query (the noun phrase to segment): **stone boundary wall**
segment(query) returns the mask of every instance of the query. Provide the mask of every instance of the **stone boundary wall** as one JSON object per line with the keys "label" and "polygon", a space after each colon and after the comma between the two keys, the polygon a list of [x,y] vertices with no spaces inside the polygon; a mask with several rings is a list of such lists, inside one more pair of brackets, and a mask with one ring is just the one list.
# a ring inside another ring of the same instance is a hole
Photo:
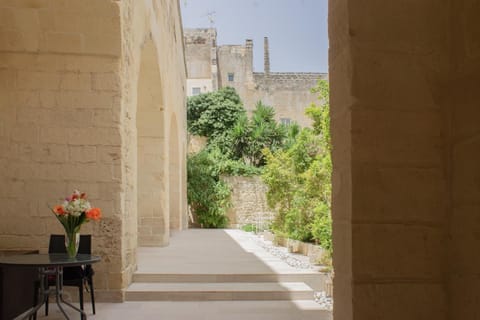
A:
{"label": "stone boundary wall", "polygon": [[267,186],[262,182],[260,177],[256,176],[252,177],[234,176],[223,176],[222,179],[231,186],[232,194],[231,193],[232,206],[228,211],[227,215],[229,219],[229,227],[238,228],[247,224],[254,224],[260,226],[260,227],[266,225],[269,221],[273,220],[274,212],[269,209],[266,200],[266,196]]}
{"label": "stone boundary wall", "polygon": [[[267,78],[283,79],[290,80],[316,80],[320,78],[322,78],[326,80],[328,79],[328,75],[327,73],[305,72],[270,72],[267,76]],[[262,72],[253,72],[254,76],[264,78],[266,73]]]}
{"label": "stone boundary wall", "polygon": [[254,82],[257,87],[264,90],[272,89],[273,87],[276,89],[288,89],[292,90],[307,89],[309,90],[314,87],[319,79],[328,80],[328,74],[320,73],[306,73],[298,72],[300,73],[292,72],[293,73],[286,72],[282,73],[271,73],[267,75],[264,73],[253,73],[254,78]]}
{"label": "stone boundary wall", "polygon": [[195,154],[199,152],[205,148],[207,143],[207,137],[192,135],[188,134],[188,154]]}

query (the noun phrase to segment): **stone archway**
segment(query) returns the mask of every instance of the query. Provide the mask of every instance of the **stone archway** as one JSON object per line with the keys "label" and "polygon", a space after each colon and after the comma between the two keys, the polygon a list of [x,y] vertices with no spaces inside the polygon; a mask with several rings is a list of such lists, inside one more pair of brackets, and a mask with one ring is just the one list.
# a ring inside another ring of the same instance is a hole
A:
{"label": "stone archway", "polygon": [[137,129],[137,179],[138,193],[137,200],[138,222],[138,246],[162,246],[168,244],[169,234],[169,226],[168,177],[165,173],[168,172],[168,168],[165,149],[166,145],[164,96],[156,49],[152,39],[148,39],[142,49],[141,61],[137,93],[137,113],[136,117]]}
{"label": "stone archway", "polygon": [[170,229],[175,230],[181,230],[183,225],[181,209],[181,177],[180,164],[181,166],[180,155],[181,149],[179,144],[178,133],[178,127],[176,117],[173,113],[170,122],[169,147],[169,202],[170,206],[169,210],[170,216]]}

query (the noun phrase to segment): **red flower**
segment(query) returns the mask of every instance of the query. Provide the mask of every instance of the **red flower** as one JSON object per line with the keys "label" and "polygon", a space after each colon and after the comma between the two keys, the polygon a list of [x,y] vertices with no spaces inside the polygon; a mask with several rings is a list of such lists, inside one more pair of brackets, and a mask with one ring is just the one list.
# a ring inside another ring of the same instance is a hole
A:
{"label": "red flower", "polygon": [[92,208],[86,212],[86,217],[90,220],[99,220],[101,217],[101,210],[98,208]]}
{"label": "red flower", "polygon": [[53,212],[58,215],[65,215],[66,213],[66,212],[63,206],[61,205],[57,205],[53,208]]}

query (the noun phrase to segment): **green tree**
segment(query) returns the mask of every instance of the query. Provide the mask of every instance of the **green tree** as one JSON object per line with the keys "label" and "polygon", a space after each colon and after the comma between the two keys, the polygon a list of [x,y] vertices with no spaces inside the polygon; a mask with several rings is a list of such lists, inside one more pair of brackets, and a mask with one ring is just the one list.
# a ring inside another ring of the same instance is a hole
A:
{"label": "green tree", "polygon": [[229,149],[232,150],[232,155],[234,159],[243,159],[246,163],[257,167],[261,167],[265,165],[265,157],[261,150],[267,148],[273,151],[282,148],[287,136],[287,131],[286,127],[278,124],[275,119],[275,112],[273,107],[265,105],[259,100],[250,120],[245,116],[240,117],[236,124],[229,133],[229,137],[226,139],[230,144]]}
{"label": "green tree", "polygon": [[187,101],[187,123],[189,132],[196,135],[204,136],[209,138],[218,136],[228,131],[233,127],[240,117],[244,116],[246,112],[238,95],[234,89],[230,87],[226,87],[217,91],[189,97]]}

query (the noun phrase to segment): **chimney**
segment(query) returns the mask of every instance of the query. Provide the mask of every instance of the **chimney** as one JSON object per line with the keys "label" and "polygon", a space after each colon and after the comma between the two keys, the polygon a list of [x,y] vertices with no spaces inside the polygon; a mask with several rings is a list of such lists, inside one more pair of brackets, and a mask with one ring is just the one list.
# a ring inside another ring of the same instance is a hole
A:
{"label": "chimney", "polygon": [[264,70],[265,76],[268,76],[270,73],[270,67],[269,52],[268,37],[264,37]]}
{"label": "chimney", "polygon": [[245,59],[246,65],[246,74],[247,82],[253,83],[253,40],[251,39],[246,39],[245,47],[246,49],[246,55]]}

